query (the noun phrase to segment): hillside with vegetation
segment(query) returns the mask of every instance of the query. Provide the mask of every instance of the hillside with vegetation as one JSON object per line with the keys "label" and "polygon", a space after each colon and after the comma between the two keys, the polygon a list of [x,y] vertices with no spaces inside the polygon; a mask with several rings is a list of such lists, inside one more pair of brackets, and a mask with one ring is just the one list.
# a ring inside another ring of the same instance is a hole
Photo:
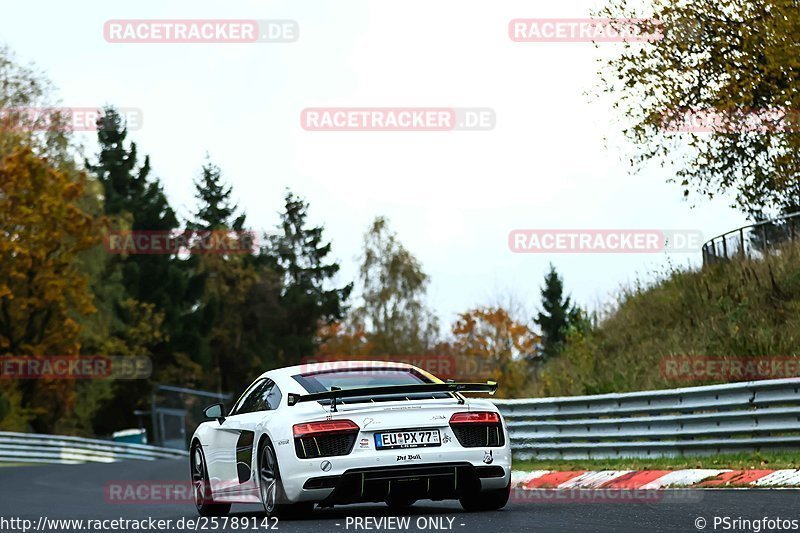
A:
{"label": "hillside with vegetation", "polygon": [[[798,368],[784,362],[800,357],[800,246],[788,244],[761,260],[737,259],[718,263],[694,270],[671,270],[654,282],[638,284],[621,289],[615,302],[594,328],[588,331],[571,331],[559,356],[548,361],[542,370],[536,393],[542,395],[575,395],[666,388],[724,382],[738,376],[693,376],[691,367],[677,375],[665,366],[665,361],[683,362],[706,358],[733,362],[744,359],[756,373],[747,374],[747,365],[743,377],[782,377],[774,374]],[[752,365],[760,360],[770,363],[770,375],[763,375]],[[779,366],[773,369],[772,362],[778,360]]]}

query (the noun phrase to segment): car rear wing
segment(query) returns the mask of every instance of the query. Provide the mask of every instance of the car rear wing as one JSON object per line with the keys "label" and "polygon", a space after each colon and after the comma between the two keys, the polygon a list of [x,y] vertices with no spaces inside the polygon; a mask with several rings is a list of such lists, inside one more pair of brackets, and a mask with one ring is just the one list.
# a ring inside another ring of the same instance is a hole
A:
{"label": "car rear wing", "polygon": [[[344,389],[333,386],[330,391],[311,393],[303,395],[292,393],[287,394],[287,402],[290,407],[298,403],[325,400],[331,400],[331,410],[335,412],[337,399],[357,397],[365,397],[388,396],[421,393],[434,393],[487,392],[492,395],[496,392],[498,386],[496,382],[490,381],[483,383],[457,383],[449,381],[445,383],[434,383],[398,385]],[[460,403],[464,403],[463,398],[458,397]]]}

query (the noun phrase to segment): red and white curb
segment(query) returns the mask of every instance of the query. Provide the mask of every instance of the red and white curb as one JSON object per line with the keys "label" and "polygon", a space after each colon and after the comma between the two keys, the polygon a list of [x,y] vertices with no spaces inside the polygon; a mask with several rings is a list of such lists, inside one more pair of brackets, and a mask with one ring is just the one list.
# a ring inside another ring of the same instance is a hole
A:
{"label": "red and white curb", "polygon": [[583,471],[550,471],[542,470],[530,472],[512,471],[512,488],[533,490],[550,488],[555,489],[640,489],[648,490],[677,487],[682,488],[757,487],[800,487],[800,470],[790,469],[776,470],[754,469],[750,470],[708,469],[669,470],[645,470],[641,471],[621,470]]}

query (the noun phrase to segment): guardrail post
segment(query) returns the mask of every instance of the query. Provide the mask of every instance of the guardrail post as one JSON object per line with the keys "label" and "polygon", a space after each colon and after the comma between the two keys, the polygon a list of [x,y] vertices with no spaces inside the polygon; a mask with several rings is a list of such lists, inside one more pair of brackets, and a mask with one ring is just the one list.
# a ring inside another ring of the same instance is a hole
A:
{"label": "guardrail post", "polygon": [[723,251],[723,255],[726,260],[728,259],[727,246],[727,240],[725,236],[722,237]]}
{"label": "guardrail post", "polygon": [[743,228],[739,228],[740,240],[740,247],[741,247],[740,251],[740,255],[742,258],[746,257],[745,246],[744,235]]}
{"label": "guardrail post", "polygon": [[153,385],[151,392],[151,402],[150,409],[151,420],[152,436],[152,443],[160,447],[161,443],[159,436],[159,432],[157,427],[156,410],[156,405],[157,385]]}

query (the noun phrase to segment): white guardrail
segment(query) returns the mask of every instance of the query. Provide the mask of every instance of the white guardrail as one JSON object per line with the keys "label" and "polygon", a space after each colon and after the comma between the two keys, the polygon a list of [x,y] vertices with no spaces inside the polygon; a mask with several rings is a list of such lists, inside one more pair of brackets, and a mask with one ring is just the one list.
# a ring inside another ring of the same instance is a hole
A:
{"label": "white guardrail", "polygon": [[188,457],[188,451],[144,445],[67,436],[7,432],[0,432],[0,463],[44,463],[75,464],[92,462],[103,463],[110,463],[122,460],[149,460],[183,458]]}
{"label": "white guardrail", "polygon": [[694,455],[761,451],[771,449],[792,449],[800,451],[800,378],[781,379],[651,391],[583,396],[509,400],[494,400],[507,422],[514,456],[523,459],[568,459]]}

